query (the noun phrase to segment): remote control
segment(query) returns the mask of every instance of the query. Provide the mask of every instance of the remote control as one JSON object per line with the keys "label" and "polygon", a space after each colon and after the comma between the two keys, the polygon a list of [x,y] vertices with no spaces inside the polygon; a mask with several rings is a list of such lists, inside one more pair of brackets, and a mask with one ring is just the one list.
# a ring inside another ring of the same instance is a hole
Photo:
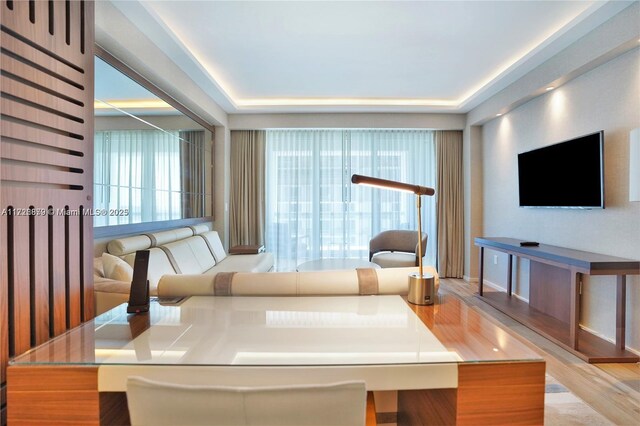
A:
{"label": "remote control", "polygon": [[538,242],[530,241],[522,241],[524,242],[520,242],[520,246],[526,246],[524,247],[531,246],[539,246],[539,244]]}

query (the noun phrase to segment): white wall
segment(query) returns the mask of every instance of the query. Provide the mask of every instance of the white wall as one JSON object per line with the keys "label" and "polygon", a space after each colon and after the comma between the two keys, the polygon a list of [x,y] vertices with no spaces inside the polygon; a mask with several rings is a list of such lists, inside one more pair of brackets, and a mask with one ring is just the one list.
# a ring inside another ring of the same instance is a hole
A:
{"label": "white wall", "polygon": [[213,229],[218,232],[225,247],[228,248],[229,240],[228,230],[229,218],[229,213],[228,209],[230,190],[230,132],[228,127],[215,127],[214,156],[214,203],[213,207],[214,215]]}
{"label": "white wall", "polygon": [[[481,157],[483,195],[482,200],[482,231],[484,235],[512,237],[582,250],[635,259],[640,259],[640,203],[629,203],[628,198],[628,186],[629,130],[640,126],[640,49],[636,48],[602,65],[556,89],[517,108],[505,115],[487,122],[482,128]],[[599,130],[605,131],[605,209],[585,210],[545,209],[524,209],[518,207],[517,158],[518,153],[582,135]],[[581,324],[612,340],[615,335],[615,277],[585,277],[582,303]],[[640,277],[631,275],[628,279],[627,310],[627,346],[640,351]],[[498,265],[493,265],[493,252],[488,251],[485,263],[486,279],[505,287],[506,255],[500,255]],[[525,297],[528,293],[528,263],[522,260],[517,267],[516,292]]]}

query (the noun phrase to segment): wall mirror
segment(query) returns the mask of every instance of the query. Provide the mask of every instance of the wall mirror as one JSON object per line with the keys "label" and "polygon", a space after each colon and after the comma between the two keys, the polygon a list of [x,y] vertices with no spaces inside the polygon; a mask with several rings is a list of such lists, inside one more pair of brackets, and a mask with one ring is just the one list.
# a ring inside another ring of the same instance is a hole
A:
{"label": "wall mirror", "polygon": [[95,57],[95,98],[94,179],[94,227],[100,227],[205,217],[212,215],[212,147],[213,135],[210,131],[145,88],[100,58]]}

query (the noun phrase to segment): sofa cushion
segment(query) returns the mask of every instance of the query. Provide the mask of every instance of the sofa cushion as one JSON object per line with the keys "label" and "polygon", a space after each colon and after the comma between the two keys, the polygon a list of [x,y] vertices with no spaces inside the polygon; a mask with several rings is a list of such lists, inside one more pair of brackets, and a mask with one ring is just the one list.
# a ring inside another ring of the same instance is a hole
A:
{"label": "sofa cushion", "polygon": [[133,274],[133,267],[121,258],[103,252],[102,257],[103,272],[105,278],[126,282],[131,282]]}
{"label": "sofa cushion", "polygon": [[201,271],[205,271],[211,268],[216,264],[216,260],[210,250],[206,243],[202,238],[198,236],[193,237],[183,240],[188,244],[192,251],[194,256],[195,260],[199,263]]}
{"label": "sofa cushion", "polygon": [[182,274],[196,274],[205,272],[215,265],[215,260],[204,240],[198,236],[195,236],[167,244],[163,246],[170,256],[170,260],[174,262],[178,272]]}
{"label": "sofa cushion", "polygon": [[128,296],[130,293],[131,283],[129,282],[115,280],[111,279],[103,278],[94,280],[94,290],[97,291],[111,293],[125,294]]}
{"label": "sofa cushion", "polygon": [[151,233],[148,234],[152,240],[154,248],[155,247],[180,240],[189,237],[193,236],[193,230],[188,227],[184,227],[170,230]]}
{"label": "sofa cushion", "polygon": [[202,234],[209,231],[209,226],[205,224],[197,224],[199,225],[194,225],[189,227],[193,230],[193,235],[197,235]]}
{"label": "sofa cushion", "polygon": [[103,278],[105,277],[104,272],[102,260],[101,256],[93,259],[93,272],[95,277]]}
{"label": "sofa cushion", "polygon": [[107,249],[110,254],[117,256],[122,256],[140,250],[151,248],[151,239],[145,235],[138,235],[136,236],[116,239],[109,242],[107,246]]}
{"label": "sofa cushion", "polygon": [[209,231],[201,234],[199,236],[204,239],[210,250],[215,258],[216,262],[222,262],[227,256],[221,241],[219,235],[216,231]]}
{"label": "sofa cushion", "polygon": [[272,253],[261,253],[257,254],[243,254],[227,256],[222,262],[218,263],[212,268],[204,272],[206,274],[211,274],[219,272],[268,272],[273,266],[274,261]]}

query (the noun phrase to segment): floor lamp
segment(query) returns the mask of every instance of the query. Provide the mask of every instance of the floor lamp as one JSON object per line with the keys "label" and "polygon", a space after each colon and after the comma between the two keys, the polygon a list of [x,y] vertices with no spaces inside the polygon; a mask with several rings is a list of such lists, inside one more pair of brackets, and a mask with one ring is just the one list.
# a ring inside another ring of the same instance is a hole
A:
{"label": "floor lamp", "polygon": [[408,192],[412,193],[416,195],[416,199],[418,227],[418,255],[419,273],[414,273],[409,275],[409,288],[408,301],[414,304],[423,305],[433,303],[433,293],[434,277],[431,275],[423,275],[423,268],[422,238],[421,221],[421,195],[433,196],[436,191],[432,188],[372,177],[355,174],[353,174],[351,180],[353,184],[359,184],[386,189]]}

